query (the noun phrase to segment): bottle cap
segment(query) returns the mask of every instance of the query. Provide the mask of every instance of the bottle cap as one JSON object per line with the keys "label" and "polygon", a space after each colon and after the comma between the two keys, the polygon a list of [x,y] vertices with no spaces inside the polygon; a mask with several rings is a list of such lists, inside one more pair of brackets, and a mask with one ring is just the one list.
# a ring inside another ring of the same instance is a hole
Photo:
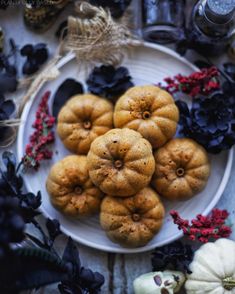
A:
{"label": "bottle cap", "polygon": [[208,0],[206,4],[205,11],[205,13],[208,19],[213,22],[215,23],[222,24],[226,23],[232,19],[235,9],[235,0]]}

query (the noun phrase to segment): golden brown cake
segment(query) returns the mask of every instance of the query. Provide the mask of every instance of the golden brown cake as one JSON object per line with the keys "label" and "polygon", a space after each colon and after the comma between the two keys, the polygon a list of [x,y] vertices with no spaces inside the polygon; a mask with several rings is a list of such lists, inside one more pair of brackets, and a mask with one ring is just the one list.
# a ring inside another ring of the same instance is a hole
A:
{"label": "golden brown cake", "polygon": [[112,104],[108,101],[91,94],[84,94],[82,95],[77,95],[71,98],[65,105],[61,110],[58,116],[58,121],[57,130],[58,134],[66,148],[75,153],[80,154],[87,154],[90,148],[91,142],[97,137],[103,134],[112,129],[113,125],[113,108]]}
{"label": "golden brown cake", "polygon": [[106,232],[106,233],[111,240],[118,243],[123,246],[128,247],[138,247],[146,245],[160,229],[162,225],[164,216],[164,208],[156,192],[148,187],[143,189],[135,195],[127,198],[121,198],[108,196],[102,201],[100,217],[100,222],[102,227]]}
{"label": "golden brown cake", "polygon": [[177,138],[170,141],[154,153],[156,167],[152,182],[153,185],[159,194],[171,200],[185,200],[190,198],[205,188],[210,172],[210,166],[208,156],[204,148],[194,141],[186,138]]}
{"label": "golden brown cake", "polygon": [[105,193],[109,195],[122,196],[128,196],[133,195],[149,184],[150,181],[155,168],[155,163],[150,143],[141,136],[138,132],[128,129],[114,129],[99,137],[91,144],[91,148],[88,154],[88,168],[90,177],[94,184],[100,188]]}
{"label": "golden brown cake", "polygon": [[126,127],[140,132],[144,138],[148,140],[155,149],[163,145],[175,135],[176,130],[179,117],[178,109],[171,95],[167,92],[153,85],[148,85],[146,86],[136,86],[128,90],[116,103],[114,114],[114,124],[116,128],[121,128]]}
{"label": "golden brown cake", "polygon": [[46,187],[49,194],[51,202],[53,206],[65,214],[73,217],[86,216],[93,214],[99,211],[102,197],[103,195],[101,191],[93,184],[89,177],[87,166],[87,160],[86,156],[70,155],[53,165],[47,178]]}

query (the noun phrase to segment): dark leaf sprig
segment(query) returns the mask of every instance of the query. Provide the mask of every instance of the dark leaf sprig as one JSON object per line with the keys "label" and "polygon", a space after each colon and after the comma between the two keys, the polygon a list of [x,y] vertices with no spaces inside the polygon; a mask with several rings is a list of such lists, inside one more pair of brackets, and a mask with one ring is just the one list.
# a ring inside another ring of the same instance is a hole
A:
{"label": "dark leaf sprig", "polygon": [[[60,282],[59,289],[61,293],[73,293],[92,294],[99,293],[100,289],[104,282],[104,277],[100,274],[92,271],[81,266],[78,250],[70,237],[64,252],[63,257],[60,257],[54,246],[57,237],[61,234],[60,225],[57,220],[46,219],[46,233],[36,219],[39,214],[38,209],[41,203],[41,197],[40,192],[36,195],[29,193],[24,193],[23,184],[23,180],[21,176],[21,163],[16,167],[16,160],[14,154],[9,152],[4,152],[2,158],[3,164],[0,168],[0,273],[0,288],[3,293],[14,294],[18,293],[23,290],[36,288],[53,283]],[[34,225],[41,235],[40,239],[25,232],[25,226],[28,222]],[[24,246],[22,242],[26,238],[33,241],[34,246]]]}

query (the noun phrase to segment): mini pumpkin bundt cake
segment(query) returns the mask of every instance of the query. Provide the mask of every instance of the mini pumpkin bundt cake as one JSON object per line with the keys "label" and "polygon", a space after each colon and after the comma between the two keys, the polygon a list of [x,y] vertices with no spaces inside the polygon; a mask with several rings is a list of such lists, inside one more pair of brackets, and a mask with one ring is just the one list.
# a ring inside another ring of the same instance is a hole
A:
{"label": "mini pumpkin bundt cake", "polygon": [[164,216],[164,208],[157,193],[148,187],[138,192],[136,195],[126,198],[113,197],[109,196],[105,197],[101,204],[100,222],[102,227],[106,232],[107,236],[113,241],[118,243],[123,246],[128,247],[138,247],[146,245],[155,235],[160,229],[162,225]]}
{"label": "mini pumpkin bundt cake", "polygon": [[65,105],[61,110],[58,116],[58,121],[57,130],[58,134],[66,148],[75,153],[80,154],[87,154],[90,148],[91,142],[97,137],[103,134],[112,129],[113,125],[113,108],[112,104],[108,101],[91,94],[84,94],[82,95],[77,95],[71,98]]}
{"label": "mini pumpkin bundt cake", "polygon": [[114,124],[116,128],[121,128],[126,127],[140,132],[145,139],[147,139],[152,144],[153,148],[159,148],[175,135],[178,121],[179,119],[179,111],[171,95],[158,87],[151,85],[146,86],[136,86],[129,89],[116,103],[114,114]]}
{"label": "mini pumpkin bundt cake", "polygon": [[105,193],[109,195],[122,196],[128,196],[133,195],[149,184],[155,168],[155,163],[150,143],[141,136],[138,132],[128,129],[114,129],[99,137],[93,141],[87,158],[88,162],[89,175],[94,184],[100,188]]}
{"label": "mini pumpkin bundt cake", "polygon": [[53,165],[47,178],[46,187],[49,194],[51,202],[55,208],[59,210],[63,213],[70,216],[76,217],[83,216],[87,216],[95,213],[99,211],[102,197],[103,195],[101,191],[93,184],[89,177],[87,166],[87,160],[86,156],[70,155]]}
{"label": "mini pumpkin bundt cake", "polygon": [[190,198],[205,188],[210,172],[210,166],[208,156],[204,148],[194,141],[187,138],[177,138],[170,141],[154,153],[156,167],[152,182],[153,185],[159,194],[171,200],[185,200]]}

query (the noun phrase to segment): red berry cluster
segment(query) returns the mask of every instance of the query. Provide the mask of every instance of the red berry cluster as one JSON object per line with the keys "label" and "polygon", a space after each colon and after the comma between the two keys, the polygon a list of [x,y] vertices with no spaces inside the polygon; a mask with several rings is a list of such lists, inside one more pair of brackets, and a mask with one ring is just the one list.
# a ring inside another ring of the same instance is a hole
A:
{"label": "red berry cluster", "polygon": [[183,231],[184,235],[188,236],[189,239],[193,241],[197,240],[203,243],[213,240],[221,238],[225,238],[229,237],[232,231],[230,227],[225,224],[226,219],[228,218],[229,214],[226,210],[213,209],[211,215],[207,216],[200,215],[202,214],[197,215],[196,219],[193,219],[190,224],[188,220],[182,219],[177,211],[172,210],[170,213],[173,219],[174,223],[178,225],[178,229]]}
{"label": "red berry cluster", "polygon": [[36,170],[40,167],[40,162],[43,160],[52,158],[53,152],[48,149],[48,145],[54,142],[55,139],[53,130],[52,129],[55,123],[55,118],[49,114],[48,100],[50,96],[50,92],[48,90],[43,96],[36,113],[36,119],[32,126],[35,130],[33,134],[30,137],[30,143],[26,145],[25,154],[23,158],[23,163],[25,168],[32,168]]}
{"label": "red berry cluster", "polygon": [[179,74],[172,78],[170,77],[164,79],[164,81],[168,84],[163,88],[167,91],[172,94],[178,92],[182,92],[191,96],[192,97],[194,97],[198,95],[208,95],[214,91],[220,88],[220,83],[218,79],[219,75],[219,73],[218,69],[214,66],[211,66],[213,67],[202,69],[201,71],[195,72],[188,76],[183,76]]}

